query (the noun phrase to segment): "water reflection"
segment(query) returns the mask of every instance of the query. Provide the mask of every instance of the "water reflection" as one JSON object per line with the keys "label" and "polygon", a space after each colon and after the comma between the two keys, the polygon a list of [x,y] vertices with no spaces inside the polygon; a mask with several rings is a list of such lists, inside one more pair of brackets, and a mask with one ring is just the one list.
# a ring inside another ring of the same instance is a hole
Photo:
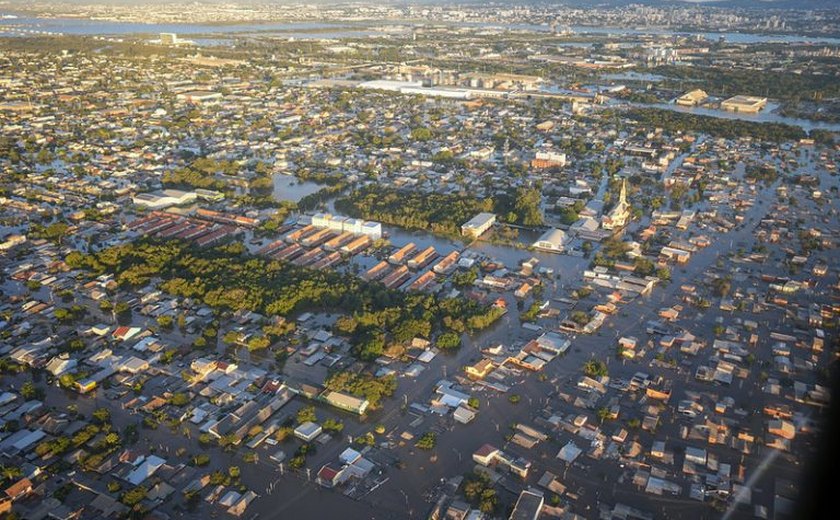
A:
{"label": "water reflection", "polygon": [[290,175],[277,174],[273,176],[273,196],[276,200],[298,202],[305,196],[318,192],[323,187],[316,183],[302,180]]}

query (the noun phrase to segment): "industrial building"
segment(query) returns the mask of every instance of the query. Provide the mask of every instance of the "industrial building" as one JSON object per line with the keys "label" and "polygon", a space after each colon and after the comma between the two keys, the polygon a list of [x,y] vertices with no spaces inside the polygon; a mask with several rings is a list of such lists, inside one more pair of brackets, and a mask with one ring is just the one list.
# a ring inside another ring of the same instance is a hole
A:
{"label": "industrial building", "polygon": [[311,217],[311,225],[316,228],[328,229],[341,232],[349,232],[358,235],[364,235],[376,240],[382,238],[382,228],[381,223],[351,218],[347,218],[326,213],[317,213]]}
{"label": "industrial building", "polygon": [[219,92],[205,91],[196,90],[194,91],[190,91],[177,94],[176,99],[196,104],[201,103],[217,102],[222,99],[223,95]]}
{"label": "industrial building", "polygon": [[477,238],[489,229],[496,222],[496,215],[492,213],[484,212],[478,214],[469,221],[461,226],[461,230],[462,236],[473,238]]}
{"label": "industrial building", "polygon": [[696,89],[685,93],[677,98],[676,98],[675,102],[677,105],[691,107],[702,105],[708,100],[708,94],[704,90]]}
{"label": "industrial building", "polygon": [[461,99],[468,99],[471,93],[465,89],[451,88],[423,87],[422,82],[414,82],[383,80],[372,80],[363,82],[358,84],[358,88],[365,89],[381,90],[401,93],[402,94]]}
{"label": "industrial building", "polygon": [[160,33],[160,43],[163,45],[178,45],[178,38],[176,33]]}
{"label": "industrial building", "polygon": [[520,494],[509,518],[511,520],[536,520],[540,517],[540,513],[544,504],[544,496],[540,492],[532,490],[523,490]]}
{"label": "industrial building", "polygon": [[545,169],[558,167],[562,167],[566,165],[567,158],[565,153],[552,152],[546,151],[536,152],[535,157],[531,162],[531,167],[537,169]]}
{"label": "industrial building", "polygon": [[737,95],[722,102],[720,106],[723,110],[742,113],[757,113],[763,109],[767,103],[767,98],[753,96]]}
{"label": "industrial building", "polygon": [[562,252],[568,237],[563,230],[552,228],[542,234],[533,245],[537,249],[553,252]]}
{"label": "industrial building", "polygon": [[160,191],[136,194],[133,198],[133,201],[136,205],[153,209],[159,209],[177,205],[192,203],[198,198],[196,192],[189,192],[172,189],[166,189]]}

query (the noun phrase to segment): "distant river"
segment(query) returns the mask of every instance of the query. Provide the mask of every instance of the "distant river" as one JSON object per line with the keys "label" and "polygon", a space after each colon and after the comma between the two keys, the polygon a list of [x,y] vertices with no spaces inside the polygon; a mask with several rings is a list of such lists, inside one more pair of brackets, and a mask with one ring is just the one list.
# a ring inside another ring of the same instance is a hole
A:
{"label": "distant river", "polygon": [[[3,31],[4,26],[12,29],[21,29],[35,33],[46,32],[80,35],[106,35],[155,34],[166,32],[188,35],[195,34],[225,34],[281,32],[290,37],[307,38],[338,38],[359,34],[353,30],[357,28],[364,34],[372,34],[376,32],[364,32],[375,28],[375,24],[358,24],[335,22],[299,22],[237,23],[219,25],[205,24],[175,24],[120,22],[63,18],[20,17],[13,19],[0,19],[0,35],[18,34]],[[652,28],[593,27],[576,25],[570,28],[575,34],[614,35],[677,35],[700,36],[713,41],[723,37],[730,43],[768,43],[773,42],[806,43],[840,45],[840,38],[725,32],[689,32]],[[548,25],[528,24],[509,24],[460,22],[451,25],[463,27],[481,27],[523,31],[546,32],[552,30]],[[401,23],[396,20],[387,23]]]}
{"label": "distant river", "polygon": [[[221,25],[199,24],[173,24],[120,22],[63,18],[43,18],[22,17],[18,18],[0,19],[0,35],[36,35],[40,33],[58,33],[70,35],[109,36],[116,36],[136,34],[145,34],[156,35],[160,33],[175,33],[180,35],[256,33],[281,32],[286,36],[304,38],[312,38],[317,37],[326,38],[359,35],[348,28],[347,24],[311,22],[285,23],[248,23]],[[15,32],[4,32],[4,28]]]}
{"label": "distant river", "polygon": [[[784,34],[764,34],[729,32],[703,32],[677,31],[659,28],[594,27],[576,25],[570,27],[572,33],[580,35],[590,34],[597,35],[648,35],[671,36],[681,35],[688,36],[701,36],[708,40],[715,41],[723,37],[727,42],[748,44],[755,43],[812,43],[817,44],[840,45],[840,38],[807,36]],[[467,27],[482,27],[524,31],[545,32],[552,31],[548,25],[526,24],[510,24],[476,23],[463,22],[456,25]]]}

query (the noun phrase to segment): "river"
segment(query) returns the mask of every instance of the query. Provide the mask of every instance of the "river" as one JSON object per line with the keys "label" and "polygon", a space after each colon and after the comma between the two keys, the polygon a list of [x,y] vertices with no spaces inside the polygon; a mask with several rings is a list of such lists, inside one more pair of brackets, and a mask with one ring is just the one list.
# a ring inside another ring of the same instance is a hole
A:
{"label": "river", "polygon": [[[76,35],[108,35],[157,34],[163,32],[191,35],[205,34],[280,33],[284,36],[299,38],[337,38],[378,34],[377,25],[346,22],[269,22],[263,23],[247,22],[219,25],[205,24],[150,23],[124,22],[70,18],[17,17],[0,19],[0,34],[10,35],[4,29],[14,28],[32,32],[14,33],[22,35],[44,33],[56,33]],[[731,43],[802,43],[840,45],[840,38],[807,36],[786,34],[762,34],[731,32],[699,32],[681,31],[659,28],[595,27],[575,25],[570,27],[574,34],[609,35],[629,35],[694,36],[716,41],[722,37]],[[459,27],[496,28],[507,30],[542,32],[552,31],[548,25],[515,23],[511,24],[482,22],[459,22],[451,24]],[[399,24],[398,19],[388,23]],[[0,11],[0,15],[9,14]]]}
{"label": "river", "polygon": [[[833,37],[811,36],[788,34],[766,34],[731,32],[704,32],[675,30],[664,28],[598,27],[578,25],[574,25],[570,27],[572,33],[576,35],[595,35],[638,36],[648,35],[659,36],[680,36],[701,37],[711,41],[716,41],[722,38],[731,43],[753,44],[758,43],[804,43],[834,45],[840,45],[840,38]],[[549,25],[517,23],[513,24],[482,22],[463,22],[455,24],[464,27],[483,27],[517,31],[548,32],[552,30]]]}
{"label": "river", "polygon": [[175,33],[181,35],[222,35],[253,36],[273,34],[290,38],[307,39],[320,38],[331,39],[379,34],[379,31],[364,31],[365,27],[360,26],[358,31],[348,24],[313,22],[238,23],[226,25],[196,24],[120,22],[69,18],[52,18],[21,17],[0,19],[0,35],[11,36],[33,36],[41,34],[51,34],[93,36],[157,35],[161,33]]}

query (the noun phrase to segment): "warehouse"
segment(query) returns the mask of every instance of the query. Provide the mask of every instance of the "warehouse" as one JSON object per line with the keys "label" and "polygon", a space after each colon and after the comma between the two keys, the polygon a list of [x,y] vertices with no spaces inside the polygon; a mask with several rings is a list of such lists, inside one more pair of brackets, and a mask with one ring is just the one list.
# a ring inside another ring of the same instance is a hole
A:
{"label": "warehouse", "polygon": [[188,204],[194,202],[198,195],[194,192],[188,192],[172,189],[167,189],[158,192],[140,193],[133,197],[134,204],[149,208],[158,209],[176,205]]}
{"label": "warehouse", "polygon": [[736,95],[720,103],[721,108],[727,111],[743,113],[757,113],[763,109],[767,103],[767,98],[752,96]]}
{"label": "warehouse", "polygon": [[561,252],[564,250],[564,246],[567,240],[567,236],[565,232],[559,229],[553,228],[548,230],[533,244],[535,248],[542,250],[553,252]]}
{"label": "warehouse", "polygon": [[461,234],[466,237],[477,238],[489,229],[496,221],[496,214],[483,212],[478,214],[469,221],[461,226]]}

